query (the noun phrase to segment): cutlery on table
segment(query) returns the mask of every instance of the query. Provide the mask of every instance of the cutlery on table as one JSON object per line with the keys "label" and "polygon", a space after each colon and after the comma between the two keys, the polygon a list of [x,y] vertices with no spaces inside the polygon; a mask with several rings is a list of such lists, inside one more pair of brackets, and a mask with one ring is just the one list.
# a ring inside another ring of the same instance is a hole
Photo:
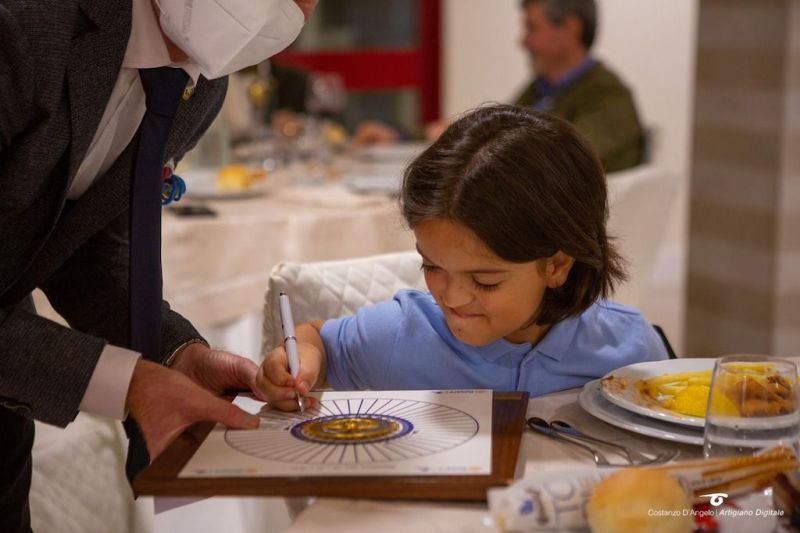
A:
{"label": "cutlery on table", "polygon": [[639,465],[658,464],[665,463],[675,458],[679,455],[679,450],[673,450],[663,451],[654,456],[649,456],[635,450],[622,445],[593,437],[582,432],[564,421],[558,420],[549,422],[549,426],[554,430],[580,440],[610,447],[621,451],[626,457],[631,465]]}
{"label": "cutlery on table", "polygon": [[[527,424],[532,430],[558,440],[569,443],[582,448],[591,453],[597,466],[613,466],[617,467],[634,466],[642,466],[662,464],[674,459],[680,452],[676,450],[662,452],[653,457],[649,456],[621,445],[586,435],[563,421],[556,421],[549,423],[540,417],[532,417],[527,420]],[[627,458],[629,464],[613,464],[597,449],[586,444],[586,442],[610,447],[617,450]]]}
{"label": "cutlery on table", "polygon": [[594,461],[597,466],[613,466],[600,451],[581,442],[568,437],[549,426],[548,422],[538,417],[532,417],[527,419],[527,425],[532,430],[550,437],[554,439],[569,443],[584,449],[592,454]]}

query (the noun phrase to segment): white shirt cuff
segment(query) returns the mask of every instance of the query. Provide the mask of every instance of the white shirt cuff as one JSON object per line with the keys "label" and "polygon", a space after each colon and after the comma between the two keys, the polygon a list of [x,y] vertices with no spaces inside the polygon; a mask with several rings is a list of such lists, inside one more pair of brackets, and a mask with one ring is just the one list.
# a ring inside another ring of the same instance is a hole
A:
{"label": "white shirt cuff", "polygon": [[137,352],[108,344],[102,351],[89,382],[79,407],[80,411],[116,419],[123,420],[126,415],[125,403],[134,368],[141,355]]}

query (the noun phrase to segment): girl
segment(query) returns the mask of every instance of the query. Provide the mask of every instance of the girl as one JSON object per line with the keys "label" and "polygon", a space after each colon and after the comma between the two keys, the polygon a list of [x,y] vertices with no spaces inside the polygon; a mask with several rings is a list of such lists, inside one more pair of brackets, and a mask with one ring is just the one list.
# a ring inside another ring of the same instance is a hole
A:
{"label": "girl", "polygon": [[429,389],[486,388],[498,390],[525,390],[534,396],[579,386],[616,368],[636,362],[667,359],[666,350],[654,330],[638,311],[604,299],[624,277],[621,261],[605,231],[608,214],[606,183],[601,165],[587,142],[569,124],[548,114],[502,105],[480,108],[457,121],[406,169],[400,200],[402,214],[415,235],[429,292],[402,290],[391,300],[362,308],[353,316],[305,324],[297,328],[301,366],[296,380],[288,373],[286,353],[281,346],[270,352],[258,372],[257,385],[276,407],[296,409],[295,390],[303,395],[326,384],[336,389]]}

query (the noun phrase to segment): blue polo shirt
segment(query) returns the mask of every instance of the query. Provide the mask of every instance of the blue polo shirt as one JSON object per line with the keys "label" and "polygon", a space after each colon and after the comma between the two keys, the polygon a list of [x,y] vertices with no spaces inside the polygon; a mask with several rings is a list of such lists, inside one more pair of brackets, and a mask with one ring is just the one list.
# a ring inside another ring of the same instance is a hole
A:
{"label": "blue polo shirt", "polygon": [[449,330],[443,313],[429,292],[402,289],[390,300],[361,308],[355,315],[326,321],[320,331],[327,355],[328,381],[334,389],[349,390],[463,389],[472,388],[527,391],[535,396],[580,386],[615,369],[632,363],[668,359],[665,347],[652,327],[636,309],[601,299],[580,315],[556,323],[534,347],[529,343],[516,344],[503,339],[481,346],[471,346],[460,341]]}

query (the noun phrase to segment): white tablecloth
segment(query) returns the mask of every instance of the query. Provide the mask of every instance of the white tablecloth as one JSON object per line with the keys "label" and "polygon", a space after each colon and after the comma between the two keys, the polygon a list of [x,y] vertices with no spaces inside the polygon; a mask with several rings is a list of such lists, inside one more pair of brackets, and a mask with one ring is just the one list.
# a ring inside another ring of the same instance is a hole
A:
{"label": "white tablecloth", "polygon": [[337,185],[325,185],[318,187],[287,187],[258,198],[206,201],[207,205],[219,214],[215,217],[179,217],[169,211],[164,215],[162,236],[164,288],[165,297],[175,309],[200,328],[232,322],[248,314],[260,312],[267,280],[273,266],[280,261],[313,261],[341,259],[413,249],[413,236],[404,229],[395,198],[356,195]]}
{"label": "white tablecloth", "polygon": [[[446,532],[472,533],[496,531],[490,520],[486,505],[381,502],[360,500],[326,499],[317,500],[299,515],[287,531],[297,533],[371,533],[377,531],[383,533],[406,532],[423,533]],[[584,411],[577,403],[578,390],[571,390],[533,399],[529,403],[528,416],[536,416],[546,419],[561,419],[597,437],[622,444],[647,453],[676,447],[682,451],[679,459],[702,457],[702,449],[696,446],[669,443],[647,437],[642,437],[616,428],[596,419]],[[527,473],[545,470],[561,470],[593,465],[591,456],[581,449],[526,431],[524,435],[520,452],[521,467]]]}

